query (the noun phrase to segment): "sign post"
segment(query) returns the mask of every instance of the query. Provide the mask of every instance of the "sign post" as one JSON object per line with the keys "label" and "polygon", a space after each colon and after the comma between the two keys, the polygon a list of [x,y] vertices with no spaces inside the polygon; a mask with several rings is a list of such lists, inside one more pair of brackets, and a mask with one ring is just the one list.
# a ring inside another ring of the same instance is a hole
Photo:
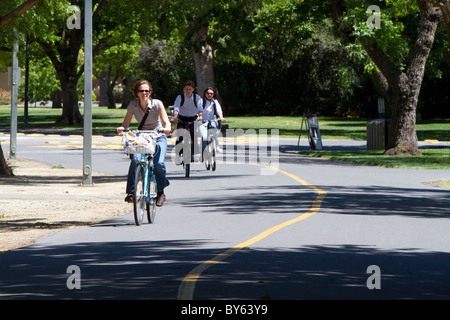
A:
{"label": "sign post", "polygon": [[85,15],[84,28],[85,26],[84,35],[85,39],[84,74],[84,124],[83,147],[83,176],[82,185],[87,186],[93,186],[92,179],[92,0],[85,0]]}
{"label": "sign post", "polygon": [[303,123],[305,123],[305,130],[307,131],[308,139],[310,147],[310,150],[322,150],[322,143],[319,126],[318,122],[317,115],[305,115],[303,116],[299,135],[298,142],[297,146],[299,147],[300,143],[300,140],[303,128]]}
{"label": "sign post", "polygon": [[10,160],[16,160],[17,144],[17,109],[18,93],[18,89],[20,82],[18,62],[18,35],[16,29],[14,32],[13,54],[12,57],[12,75],[11,77],[12,81],[11,104],[11,110],[10,133]]}

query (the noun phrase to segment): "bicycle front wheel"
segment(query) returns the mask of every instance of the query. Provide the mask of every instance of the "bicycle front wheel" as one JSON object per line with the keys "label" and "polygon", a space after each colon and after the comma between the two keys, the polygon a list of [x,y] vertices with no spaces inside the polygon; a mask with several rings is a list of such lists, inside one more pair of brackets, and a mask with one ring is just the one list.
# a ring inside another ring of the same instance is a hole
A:
{"label": "bicycle front wheel", "polygon": [[206,170],[210,170],[211,166],[211,160],[210,145],[207,145],[203,153],[203,160],[205,164]]}
{"label": "bicycle front wheel", "polygon": [[150,203],[147,203],[146,206],[148,222],[151,223],[149,224],[154,223],[156,214],[156,203],[157,191],[155,178],[152,174],[150,177],[149,185],[150,183],[149,191]]}
{"label": "bicycle front wheel", "polygon": [[144,168],[138,165],[136,169],[134,195],[133,199],[134,207],[134,217],[136,225],[139,226],[143,223],[143,221],[148,204],[146,203],[144,186],[145,174]]}

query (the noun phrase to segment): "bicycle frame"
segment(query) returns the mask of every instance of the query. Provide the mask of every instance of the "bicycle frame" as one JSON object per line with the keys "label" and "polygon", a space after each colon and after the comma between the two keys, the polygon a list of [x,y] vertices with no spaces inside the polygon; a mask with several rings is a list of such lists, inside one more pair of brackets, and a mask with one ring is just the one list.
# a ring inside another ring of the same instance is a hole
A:
{"label": "bicycle frame", "polygon": [[[190,152],[183,152],[183,162],[186,164],[191,162],[195,152],[195,141],[194,143],[195,136],[194,132],[195,132],[195,125],[197,121],[184,121],[180,119],[178,121],[178,125],[177,130],[180,129],[185,130],[190,133],[189,134],[189,139],[185,139],[184,135],[180,136],[183,137],[182,141],[178,142],[184,144],[183,151],[185,151],[185,149]],[[193,124],[194,128],[190,129]]]}
{"label": "bicycle frame", "polygon": [[153,170],[153,166],[154,166],[152,162],[153,157],[147,154],[141,154],[141,158],[138,164],[137,165],[142,167],[144,170],[144,198],[147,203],[150,203],[152,199],[156,199],[157,195],[156,191],[154,194],[150,194],[150,179],[153,179],[154,182],[157,190],[157,185],[155,176]]}
{"label": "bicycle frame", "polygon": [[[185,139],[186,137],[182,135],[183,139],[180,142],[177,137],[177,145],[182,144],[183,155],[182,162],[183,167],[185,171],[185,176],[187,179],[190,175],[190,163],[193,162],[195,150],[195,133],[194,135],[196,121],[184,121],[180,119],[178,120],[180,128],[189,132],[189,139]],[[175,148],[176,152],[180,152],[178,148]],[[194,128],[191,129],[192,125]]]}

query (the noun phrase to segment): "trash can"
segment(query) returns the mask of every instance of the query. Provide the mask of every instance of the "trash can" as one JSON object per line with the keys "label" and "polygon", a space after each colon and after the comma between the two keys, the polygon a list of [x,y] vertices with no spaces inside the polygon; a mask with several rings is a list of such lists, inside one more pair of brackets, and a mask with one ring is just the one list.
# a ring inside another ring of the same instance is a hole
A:
{"label": "trash can", "polygon": [[385,119],[378,119],[367,122],[366,126],[367,140],[367,150],[385,150],[387,143],[387,125]]}

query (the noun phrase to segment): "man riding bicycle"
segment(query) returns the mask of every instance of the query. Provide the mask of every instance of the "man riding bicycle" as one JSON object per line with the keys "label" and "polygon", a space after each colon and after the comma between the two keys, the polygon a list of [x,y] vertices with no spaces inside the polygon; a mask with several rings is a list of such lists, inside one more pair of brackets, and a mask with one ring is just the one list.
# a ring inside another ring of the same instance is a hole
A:
{"label": "man riding bicycle", "polygon": [[[173,114],[175,120],[178,124],[176,129],[184,129],[189,130],[191,141],[194,141],[194,120],[202,120],[202,99],[199,95],[194,93],[195,85],[193,81],[189,80],[185,82],[183,89],[183,94],[178,95],[174,103]],[[176,157],[175,161],[176,165],[180,165],[182,162],[182,157],[180,153],[175,156]],[[191,143],[191,162],[194,154],[194,147],[195,143]],[[178,136],[176,143],[177,145],[183,140],[183,136]],[[181,119],[181,123],[177,121]]]}

